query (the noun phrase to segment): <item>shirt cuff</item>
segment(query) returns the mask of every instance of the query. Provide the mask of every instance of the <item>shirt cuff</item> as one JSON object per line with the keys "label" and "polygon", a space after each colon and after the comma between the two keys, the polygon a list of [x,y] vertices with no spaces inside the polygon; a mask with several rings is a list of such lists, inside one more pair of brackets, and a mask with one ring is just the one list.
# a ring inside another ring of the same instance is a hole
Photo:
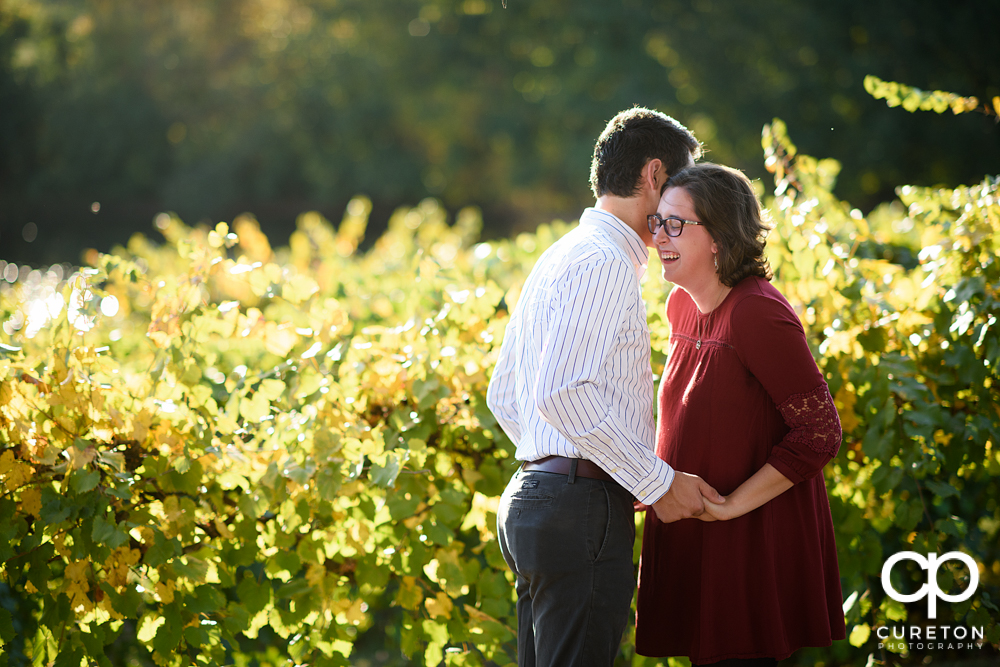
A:
{"label": "shirt cuff", "polygon": [[638,501],[646,505],[651,505],[660,499],[668,492],[671,487],[675,477],[675,470],[668,464],[660,459],[657,459],[656,468],[653,473],[640,488],[634,489],[633,493]]}

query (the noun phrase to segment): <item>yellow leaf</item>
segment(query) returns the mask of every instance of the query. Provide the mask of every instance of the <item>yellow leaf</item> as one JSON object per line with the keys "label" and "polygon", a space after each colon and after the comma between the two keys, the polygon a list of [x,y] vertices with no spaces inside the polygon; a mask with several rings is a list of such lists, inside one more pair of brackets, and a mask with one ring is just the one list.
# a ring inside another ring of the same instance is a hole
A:
{"label": "yellow leaf", "polygon": [[120,473],[124,471],[125,458],[121,452],[109,452],[105,451],[98,454],[98,458],[104,463]]}
{"label": "yellow leaf", "polygon": [[[500,498],[487,496],[477,491],[473,496],[472,505],[463,522],[461,530],[465,531],[475,527],[479,530],[481,538],[484,542],[492,538],[492,532],[496,522],[495,514],[497,514]],[[488,513],[494,513],[491,518]]]}
{"label": "yellow leaf", "polygon": [[65,568],[64,575],[68,580],[79,582],[86,581],[86,571],[89,565],[89,559],[85,559],[67,564]]}
{"label": "yellow leaf", "polygon": [[137,563],[142,554],[139,551],[125,546],[115,549],[103,564],[105,572],[106,580],[109,584],[117,589],[124,587],[128,582],[128,576],[131,566]]}
{"label": "yellow leaf", "polygon": [[954,437],[954,433],[945,433],[943,430],[939,429],[934,432],[933,439],[934,437],[934,442],[942,445],[947,446],[950,442],[953,437]]}
{"label": "yellow leaf", "polygon": [[234,230],[238,237],[241,249],[245,251],[251,260],[266,262],[273,256],[271,247],[266,235],[261,232],[258,221],[246,215],[241,215],[234,220]]}
{"label": "yellow leaf", "polygon": [[849,637],[849,643],[853,646],[860,647],[866,643],[871,633],[871,628],[866,624],[854,625]]}
{"label": "yellow leaf", "polygon": [[278,379],[264,379],[261,383],[257,391],[271,400],[275,400],[279,399],[286,388],[285,382]]}
{"label": "yellow leaf", "polygon": [[93,604],[87,594],[89,587],[85,581],[83,584],[77,583],[72,583],[66,588],[66,593],[70,600],[70,607],[75,611],[81,609],[85,612],[93,609]]}
{"label": "yellow leaf", "polygon": [[857,400],[857,396],[846,381],[837,392],[834,399],[844,433],[850,433],[854,431],[860,423],[854,409]]}
{"label": "yellow leaf", "polygon": [[319,286],[311,277],[304,275],[294,275],[282,286],[282,297],[291,302],[297,304],[308,299],[314,294],[319,291]]}
{"label": "yellow leaf", "polygon": [[171,579],[165,583],[161,581],[157,583],[154,590],[156,594],[164,604],[169,604],[173,602],[174,598],[174,593],[176,582]]}
{"label": "yellow leaf", "polygon": [[172,337],[170,334],[162,331],[150,331],[147,335],[158,348],[168,348]]}
{"label": "yellow leaf", "polygon": [[423,589],[418,584],[415,577],[411,576],[403,576],[401,580],[396,599],[397,604],[408,610],[416,610],[424,599]]}
{"label": "yellow leaf", "polygon": [[475,470],[467,468],[462,470],[462,477],[466,484],[470,489],[474,489],[477,482],[486,478],[482,474]]}
{"label": "yellow leaf", "polygon": [[82,450],[75,446],[67,448],[66,453],[69,457],[69,466],[71,470],[79,469],[84,467],[93,461],[97,453],[94,447],[88,446]]}
{"label": "yellow leaf", "polygon": [[219,517],[214,518],[214,524],[220,535],[224,539],[232,539],[234,536],[234,534],[227,524]]}
{"label": "yellow leaf", "polygon": [[10,402],[13,396],[13,382],[0,382],[0,407]]}
{"label": "yellow leaf", "polygon": [[326,568],[323,566],[312,562],[308,567],[306,575],[306,579],[310,585],[316,588],[321,588],[326,575]]}
{"label": "yellow leaf", "polygon": [[68,560],[71,556],[71,550],[65,546],[65,534],[60,534],[52,538],[56,553]]}
{"label": "yellow leaf", "polygon": [[22,486],[31,479],[33,470],[29,465],[15,459],[13,451],[8,449],[0,457],[0,474],[4,479],[4,483],[8,490],[13,490]]}
{"label": "yellow leaf", "polygon": [[272,322],[268,322],[264,330],[264,341],[267,351],[280,357],[285,357],[294,345],[298,342],[298,338],[291,324],[287,324],[277,325]]}
{"label": "yellow leaf", "polygon": [[14,455],[12,450],[6,450],[0,457],[0,475],[6,475],[13,469],[14,463]]}
{"label": "yellow leaf", "polygon": [[332,642],[332,650],[341,654],[346,658],[350,656],[354,649],[354,644],[345,640],[337,639]]}
{"label": "yellow leaf", "polygon": [[21,491],[21,509],[22,511],[35,517],[39,517],[41,508],[41,494],[39,488],[33,487]]}
{"label": "yellow leaf", "polygon": [[357,598],[345,612],[346,617],[348,622],[354,625],[360,624],[364,619],[364,613],[362,609],[364,605],[363,601]]}
{"label": "yellow leaf", "polygon": [[444,592],[439,592],[435,598],[429,598],[425,600],[425,605],[431,618],[435,618],[443,617],[450,620],[453,605],[451,600]]}
{"label": "yellow leaf", "polygon": [[499,620],[470,605],[466,604],[464,608],[471,620],[478,623],[489,622],[495,623],[503,625]]}
{"label": "yellow leaf", "polygon": [[157,630],[167,620],[162,616],[154,616],[151,614],[147,614],[140,621],[136,637],[142,642],[147,643],[151,641],[156,634]]}
{"label": "yellow leaf", "polygon": [[248,421],[255,423],[258,422],[270,413],[270,404],[267,398],[262,392],[258,391],[249,399],[245,399],[240,402],[239,410],[242,417]]}

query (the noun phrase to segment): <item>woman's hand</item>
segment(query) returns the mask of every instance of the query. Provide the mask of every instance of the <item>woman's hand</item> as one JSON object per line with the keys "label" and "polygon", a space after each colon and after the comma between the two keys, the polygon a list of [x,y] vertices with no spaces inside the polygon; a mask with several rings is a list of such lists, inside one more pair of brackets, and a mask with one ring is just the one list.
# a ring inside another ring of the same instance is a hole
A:
{"label": "woman's hand", "polygon": [[705,512],[697,518],[705,521],[716,520],[725,521],[735,519],[760,507],[793,486],[793,483],[770,464],[765,464],[761,469],[728,496],[724,504],[719,504],[712,502],[708,499],[704,499]]}
{"label": "woman's hand", "polygon": [[725,521],[740,516],[743,512],[739,511],[738,503],[734,502],[729,496],[725,504],[718,504],[705,500],[705,513],[698,518],[704,521]]}

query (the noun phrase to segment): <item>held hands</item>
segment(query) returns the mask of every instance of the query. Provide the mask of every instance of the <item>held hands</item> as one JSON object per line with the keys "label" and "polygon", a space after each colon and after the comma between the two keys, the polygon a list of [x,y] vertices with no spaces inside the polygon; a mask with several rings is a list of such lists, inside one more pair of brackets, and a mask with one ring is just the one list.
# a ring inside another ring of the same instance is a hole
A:
{"label": "held hands", "polygon": [[792,487],[794,483],[769,463],[766,464],[728,496],[724,504],[719,504],[707,497],[704,502],[705,512],[696,518],[704,521],[729,520],[737,518],[758,508]]}
{"label": "held hands", "polygon": [[697,517],[699,520],[707,522],[729,520],[737,517],[741,515],[734,502],[729,502],[729,498],[726,496],[727,504],[716,504],[706,499],[704,502],[705,508],[705,512]]}
{"label": "held hands", "polygon": [[[767,463],[726,498],[722,496],[699,476],[680,472],[676,472],[673,484],[668,492],[651,506],[661,522],[668,523],[687,518],[696,518],[703,521],[732,520],[758,508],[792,487],[794,483],[771,465]],[[635,503],[635,509],[639,511],[649,508],[641,503]]]}
{"label": "held hands", "polygon": [[[651,506],[660,521],[667,523],[693,517],[702,518],[710,504],[721,508],[727,500],[699,476],[678,471],[668,492],[655,502]],[[636,503],[636,509],[646,508],[640,503]]]}

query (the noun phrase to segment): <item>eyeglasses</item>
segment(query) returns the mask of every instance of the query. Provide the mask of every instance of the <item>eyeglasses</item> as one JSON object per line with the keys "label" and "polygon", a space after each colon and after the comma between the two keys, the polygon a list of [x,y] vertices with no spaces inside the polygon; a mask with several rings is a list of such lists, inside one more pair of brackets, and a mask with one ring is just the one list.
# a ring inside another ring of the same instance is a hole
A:
{"label": "eyeglasses", "polygon": [[647,216],[647,228],[651,234],[655,234],[658,227],[662,226],[668,237],[677,237],[681,234],[685,224],[692,225],[705,226],[702,222],[687,220],[673,216],[662,218],[658,213],[654,213]]}

